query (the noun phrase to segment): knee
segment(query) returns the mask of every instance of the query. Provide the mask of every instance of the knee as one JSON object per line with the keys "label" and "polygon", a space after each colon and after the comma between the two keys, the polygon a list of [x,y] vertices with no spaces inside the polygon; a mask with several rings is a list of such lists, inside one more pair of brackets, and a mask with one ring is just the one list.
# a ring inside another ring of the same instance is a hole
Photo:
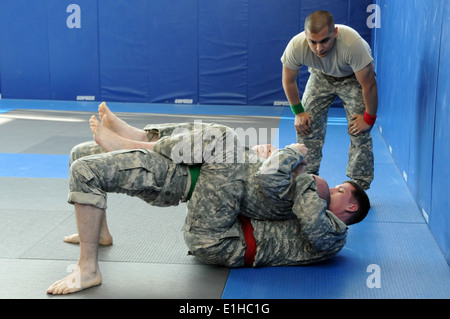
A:
{"label": "knee", "polygon": [[79,204],[91,205],[102,209],[106,209],[106,192],[102,189],[100,180],[96,178],[87,161],[83,159],[79,159],[74,161],[69,170],[69,189],[68,202],[72,204],[78,203]]}
{"label": "knee", "polygon": [[71,167],[74,162],[78,159],[82,157],[80,154],[80,145],[75,145],[77,146],[73,147],[70,153],[69,162],[69,167]]}
{"label": "knee", "polygon": [[[82,159],[78,159],[72,162],[69,171],[69,183],[71,188],[75,185],[85,184],[86,183],[92,179],[95,175],[94,174],[87,163]],[[79,187],[81,186],[76,186]]]}
{"label": "knee", "polygon": [[70,166],[77,160],[83,157],[91,155],[98,154],[103,152],[103,149],[94,142],[91,141],[87,142],[81,143],[73,147],[70,153],[69,163],[69,167]]}
{"label": "knee", "polygon": [[350,138],[351,142],[351,146],[360,148],[361,147],[365,147],[372,148],[372,139],[370,130],[364,132],[362,132],[356,135],[351,134],[349,133]]}
{"label": "knee", "polygon": [[70,167],[76,160],[86,156],[86,149],[90,143],[88,142],[84,142],[73,147],[70,153],[69,164]]}

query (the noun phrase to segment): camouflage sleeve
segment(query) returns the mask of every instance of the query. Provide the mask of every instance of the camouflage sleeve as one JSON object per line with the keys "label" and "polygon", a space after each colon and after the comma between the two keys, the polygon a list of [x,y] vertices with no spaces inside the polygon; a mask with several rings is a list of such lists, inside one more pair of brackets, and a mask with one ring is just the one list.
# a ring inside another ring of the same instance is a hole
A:
{"label": "camouflage sleeve", "polygon": [[347,226],[332,213],[327,210],[327,203],[319,197],[315,180],[310,174],[302,174],[296,177],[296,186],[294,194],[295,197],[293,209],[294,214],[296,215],[301,226],[302,235],[311,245],[315,252],[329,251],[337,249],[341,249],[345,242],[347,231]]}
{"label": "camouflage sleeve", "polygon": [[303,160],[303,156],[296,148],[287,147],[286,148],[277,150],[271,154],[271,155],[261,166],[255,176],[255,180],[260,190],[269,201],[275,204],[280,204],[280,201],[288,200],[290,205],[292,205],[293,195],[293,188],[294,184],[292,170],[300,164]]}

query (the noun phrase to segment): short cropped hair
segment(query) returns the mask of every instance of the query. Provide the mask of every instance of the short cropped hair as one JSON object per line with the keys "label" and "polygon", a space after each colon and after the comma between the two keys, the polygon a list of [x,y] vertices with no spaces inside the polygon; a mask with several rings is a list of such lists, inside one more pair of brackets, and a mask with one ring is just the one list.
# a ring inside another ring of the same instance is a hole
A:
{"label": "short cropped hair", "polygon": [[332,32],[335,28],[334,18],[330,12],[320,10],[322,11],[316,11],[308,15],[305,21],[304,27],[305,31],[308,31],[314,34],[316,34],[323,30],[327,25],[329,32]]}
{"label": "short cropped hair", "polygon": [[369,198],[367,194],[362,187],[355,182],[353,181],[346,181],[343,183],[348,183],[352,185],[354,188],[352,192],[352,196],[354,200],[358,203],[358,209],[353,215],[347,222],[347,225],[350,225],[358,223],[362,221],[367,215],[371,207]]}

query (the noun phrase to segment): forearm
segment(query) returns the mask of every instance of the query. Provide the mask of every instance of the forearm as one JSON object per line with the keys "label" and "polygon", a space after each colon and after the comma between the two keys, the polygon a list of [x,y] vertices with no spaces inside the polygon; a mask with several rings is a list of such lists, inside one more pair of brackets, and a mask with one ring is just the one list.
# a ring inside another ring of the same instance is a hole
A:
{"label": "forearm", "polygon": [[277,150],[263,163],[258,171],[255,175],[255,181],[260,190],[269,200],[273,198],[275,202],[281,198],[289,197],[289,193],[293,184],[292,183],[293,171],[303,160],[302,154],[294,148],[287,147],[283,149]]}
{"label": "forearm", "polygon": [[365,111],[371,115],[373,116],[377,115],[378,104],[378,100],[377,83],[375,80],[372,84],[362,88],[364,89],[362,90],[365,106]]}
{"label": "forearm", "polygon": [[361,85],[363,98],[365,105],[365,110],[369,115],[373,116],[377,115],[378,104],[378,100],[377,83],[374,70],[374,65],[375,64],[371,63],[363,69],[355,73],[357,79],[360,85]]}
{"label": "forearm", "polygon": [[327,209],[327,202],[320,198],[315,180],[310,174],[302,174],[297,177],[294,198],[293,212],[297,217],[298,221],[301,226],[303,238],[308,241],[315,252],[333,250],[339,242],[345,238],[347,230],[346,225],[330,212]]}
{"label": "forearm", "polygon": [[298,87],[296,81],[292,82],[285,82],[284,80],[283,85],[283,87],[287,98],[290,104],[291,105],[295,105],[299,103],[300,103],[300,97]]}
{"label": "forearm", "polygon": [[262,165],[257,174],[260,175],[270,175],[276,173],[283,175],[290,175],[295,167],[296,168],[303,160],[303,156],[300,151],[292,147],[288,146],[288,147],[274,151],[269,157]]}
{"label": "forearm", "polygon": [[298,88],[296,80],[299,74],[299,70],[292,70],[284,66],[283,65],[282,78],[282,83],[285,94],[290,104],[291,105],[295,105],[299,103],[300,103],[300,97]]}

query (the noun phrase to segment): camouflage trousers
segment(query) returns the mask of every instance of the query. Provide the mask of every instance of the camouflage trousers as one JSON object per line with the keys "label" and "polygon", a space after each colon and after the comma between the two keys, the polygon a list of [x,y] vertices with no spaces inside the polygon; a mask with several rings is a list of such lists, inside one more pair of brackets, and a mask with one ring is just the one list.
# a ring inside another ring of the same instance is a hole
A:
{"label": "camouflage trousers", "polygon": [[206,263],[234,267],[244,266],[244,257],[246,249],[246,245],[238,215],[240,202],[244,191],[244,183],[239,166],[226,163],[215,164],[207,163],[202,165],[198,180],[191,198],[187,204],[188,212],[183,229],[185,241],[189,249],[190,253]]}
{"label": "camouflage trousers", "polygon": [[[222,265],[230,267],[239,267],[244,265],[244,258],[246,246],[240,222],[238,216],[245,183],[244,165],[240,157],[242,147],[235,132],[228,127],[212,123],[183,123],[171,124],[148,125],[144,128],[150,133],[158,133],[158,141],[155,146],[155,151],[184,164],[191,165],[202,162],[200,173],[194,190],[190,199],[187,204],[188,212],[183,229],[185,241],[191,254],[208,264]],[[178,151],[173,153],[174,148],[181,143],[183,147],[181,157]]]}
{"label": "camouflage trousers", "polygon": [[[160,139],[154,147],[157,152],[141,149],[110,152],[106,153],[93,142],[82,143],[72,150],[70,158],[69,185],[69,202],[87,204],[106,209],[107,192],[122,193],[139,198],[154,206],[176,206],[185,198],[190,181],[188,167],[191,163],[184,157],[187,163],[177,164],[170,158],[174,146],[179,144],[180,140],[197,139],[203,134],[209,138],[202,140],[203,159],[208,161],[203,163],[195,188],[187,205],[187,215],[183,229],[185,241],[191,253],[205,263],[223,265],[231,267],[243,266],[246,247],[240,223],[237,217],[244,188],[243,165],[229,160],[236,152],[230,148],[222,152],[214,152],[227,141],[236,139],[233,132],[224,126],[216,125],[205,125],[194,135],[190,125],[170,125],[164,124],[158,130],[158,125],[151,126],[154,132],[158,132]],[[175,128],[186,128],[183,133],[179,129],[177,134],[173,134]]]}
{"label": "camouflage trousers", "polygon": [[[362,88],[354,75],[346,78],[337,78],[325,75],[321,71],[310,68],[311,73],[302,98],[302,103],[306,111],[311,116],[311,134],[304,136],[297,132],[297,141],[306,145],[309,150],[307,156],[308,165],[304,167],[308,173],[315,174],[319,173],[320,165],[322,158],[322,149],[324,144],[327,126],[328,111],[331,104],[337,96],[342,99],[346,113],[347,122],[350,122],[352,117],[356,114],[363,114],[365,109],[365,105],[362,94]],[[356,182],[365,189],[369,188],[374,176],[374,163],[372,139],[370,130],[356,135],[350,135],[349,158],[346,173],[348,177]]]}
{"label": "camouflage trousers", "polygon": [[[71,163],[69,173],[69,191],[68,202],[92,205],[102,209],[107,209],[107,193],[122,193],[130,196],[137,197],[154,206],[169,206],[178,205],[185,195],[187,190],[188,170],[186,166],[175,164],[169,159],[152,151],[141,149],[103,153],[81,157]],[[79,155],[88,151],[102,150],[91,143],[86,143],[76,147],[72,153]]]}

